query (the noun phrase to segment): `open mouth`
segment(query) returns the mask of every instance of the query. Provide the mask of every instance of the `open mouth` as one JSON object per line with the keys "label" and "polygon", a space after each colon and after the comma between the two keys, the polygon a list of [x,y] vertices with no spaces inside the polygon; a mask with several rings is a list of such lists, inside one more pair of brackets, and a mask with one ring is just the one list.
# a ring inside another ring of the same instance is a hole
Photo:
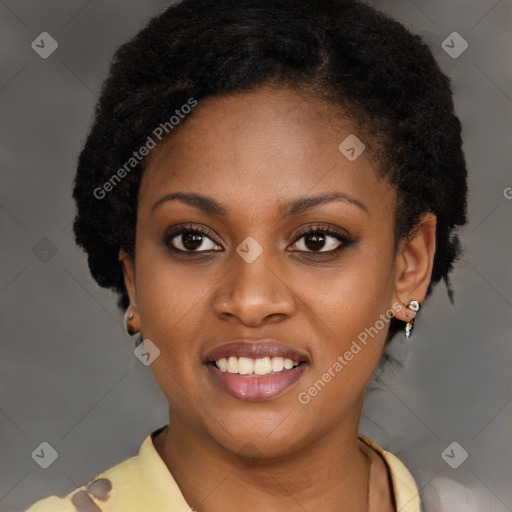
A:
{"label": "open mouth", "polygon": [[255,359],[231,356],[206,363],[206,367],[214,382],[223,390],[233,397],[245,401],[261,401],[275,398],[282,394],[298,381],[308,366],[307,361],[294,361],[288,358],[276,357],[266,357]]}
{"label": "open mouth", "polygon": [[224,357],[208,363],[217,367],[221,372],[249,376],[253,375],[256,376],[273,375],[281,372],[290,370],[300,365],[306,363],[306,361],[294,361],[290,358],[276,357],[266,357],[254,359],[247,357],[241,357],[231,356],[229,357]]}
{"label": "open mouth", "polygon": [[308,353],[274,339],[269,338],[251,339],[246,338],[236,340],[220,345],[213,349],[204,357],[203,361],[208,374],[217,387],[233,397],[245,401],[251,401],[266,400],[277,397],[293,386],[307,369],[311,359]]}

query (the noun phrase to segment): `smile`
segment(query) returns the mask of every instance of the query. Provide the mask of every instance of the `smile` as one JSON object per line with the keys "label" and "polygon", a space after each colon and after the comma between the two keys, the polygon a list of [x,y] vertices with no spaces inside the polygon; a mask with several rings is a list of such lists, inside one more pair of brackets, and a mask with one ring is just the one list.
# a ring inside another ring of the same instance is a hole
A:
{"label": "smile", "polygon": [[241,400],[252,401],[260,401],[272,399],[282,394],[295,383],[299,380],[307,366],[306,362],[295,362],[290,359],[279,357],[266,357],[255,359],[231,356],[227,358],[222,358],[206,365],[208,371],[214,382],[223,390],[233,397]]}
{"label": "smile", "polygon": [[272,399],[282,394],[298,381],[308,366],[311,359],[307,353],[274,339],[269,338],[255,339],[246,338],[231,341],[218,346],[211,350],[203,359],[206,368],[215,385],[223,391],[235,398],[246,401],[259,401]]}
{"label": "smile", "polygon": [[216,366],[223,372],[228,372],[232,374],[249,375],[260,375],[260,376],[291,369],[299,365],[299,362],[295,362],[289,358],[277,357],[266,357],[254,359],[246,357],[240,357],[232,356],[227,358],[225,357],[215,361]]}

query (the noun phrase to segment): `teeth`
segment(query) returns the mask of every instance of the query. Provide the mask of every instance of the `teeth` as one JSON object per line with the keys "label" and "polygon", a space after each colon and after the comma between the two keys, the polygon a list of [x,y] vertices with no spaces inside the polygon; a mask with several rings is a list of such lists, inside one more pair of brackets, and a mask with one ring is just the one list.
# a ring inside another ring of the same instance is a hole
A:
{"label": "teeth", "polygon": [[279,371],[283,370],[284,366],[283,359],[282,357],[274,357],[271,359],[272,369],[274,371]]}
{"label": "teeth", "polygon": [[263,357],[265,358],[260,358],[255,360],[254,363],[254,373],[257,375],[265,375],[271,372],[272,370],[270,359],[269,357]]}
{"label": "teeth", "polygon": [[216,361],[218,367],[222,372],[226,372],[228,364],[227,363],[227,359],[225,358],[219,359],[221,360]]}
{"label": "teeth", "polygon": [[244,357],[229,356],[231,357],[225,358],[225,357],[215,361],[216,366],[223,372],[228,372],[234,374],[248,375],[252,374],[259,375],[266,375],[272,372],[278,372],[284,369],[287,370],[297,366],[299,363],[293,362],[291,359],[279,357],[266,357],[255,359]]}
{"label": "teeth", "polygon": [[284,368],[287,369],[291,369],[293,366],[293,361],[289,359],[284,359],[283,362]]}
{"label": "teeth", "polygon": [[238,359],[239,358],[232,356],[227,359],[227,371],[230,373],[238,373]]}
{"label": "teeth", "polygon": [[253,373],[254,366],[254,360],[244,357],[240,357],[238,360],[238,372],[243,375],[247,375]]}

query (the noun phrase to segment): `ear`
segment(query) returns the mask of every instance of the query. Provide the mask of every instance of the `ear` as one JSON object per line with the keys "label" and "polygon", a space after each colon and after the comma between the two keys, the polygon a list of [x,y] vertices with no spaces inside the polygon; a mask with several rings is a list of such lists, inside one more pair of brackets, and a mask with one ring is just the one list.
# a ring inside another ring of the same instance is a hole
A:
{"label": "ear", "polygon": [[437,218],[432,212],[426,212],[422,216],[410,240],[400,242],[395,261],[395,284],[393,300],[403,306],[395,313],[395,317],[406,322],[415,317],[416,313],[406,307],[412,299],[422,303],[425,297],[431,278],[436,245],[436,232]]}
{"label": "ear", "polygon": [[119,260],[121,264],[123,272],[125,286],[130,299],[130,306],[137,308],[136,294],[135,275],[135,268],[134,263],[130,255],[120,248],[119,255]]}

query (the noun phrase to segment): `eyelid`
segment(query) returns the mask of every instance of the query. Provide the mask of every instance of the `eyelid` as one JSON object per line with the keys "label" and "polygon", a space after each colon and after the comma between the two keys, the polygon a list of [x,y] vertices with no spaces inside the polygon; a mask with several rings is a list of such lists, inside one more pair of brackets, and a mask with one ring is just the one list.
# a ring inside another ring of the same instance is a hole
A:
{"label": "eyelid", "polygon": [[308,234],[320,234],[327,237],[335,238],[340,243],[336,248],[328,250],[311,251],[299,250],[294,250],[289,252],[303,253],[318,256],[331,256],[342,251],[357,242],[357,239],[351,236],[346,230],[335,227],[331,225],[310,225],[297,234],[291,245],[295,245]]}
{"label": "eyelid", "polygon": [[294,243],[303,236],[312,232],[323,232],[331,236],[335,234],[344,239],[349,240],[353,238],[346,230],[337,227],[331,224],[317,224],[313,223],[308,225],[303,229],[300,230],[295,239]]}
{"label": "eyelid", "polygon": [[[207,228],[201,227],[192,223],[188,224],[175,227],[165,232],[162,241],[165,245],[170,246],[177,251],[185,253],[195,253],[210,252],[208,251],[184,251],[175,247],[171,245],[171,240],[185,233],[191,232],[203,235],[209,239],[214,243],[218,245],[223,246],[217,239],[215,235],[209,230]],[[222,252],[220,251],[213,251],[216,252]]]}
{"label": "eyelid", "polygon": [[[303,252],[314,254],[328,254],[333,253],[343,248],[347,247],[356,241],[348,232],[341,228],[336,227],[330,224],[308,224],[305,228],[301,229],[294,239],[291,245],[295,244],[306,235],[319,233],[336,238],[341,244],[335,249],[328,251],[296,251]],[[185,251],[172,246],[171,240],[180,235],[191,232],[203,235],[214,243],[222,247],[222,243],[217,240],[215,235],[208,229],[190,222],[190,224],[178,226],[165,233],[162,241],[166,246],[170,246],[172,249],[182,253],[197,254],[212,252],[223,252],[211,249],[200,251]]]}

